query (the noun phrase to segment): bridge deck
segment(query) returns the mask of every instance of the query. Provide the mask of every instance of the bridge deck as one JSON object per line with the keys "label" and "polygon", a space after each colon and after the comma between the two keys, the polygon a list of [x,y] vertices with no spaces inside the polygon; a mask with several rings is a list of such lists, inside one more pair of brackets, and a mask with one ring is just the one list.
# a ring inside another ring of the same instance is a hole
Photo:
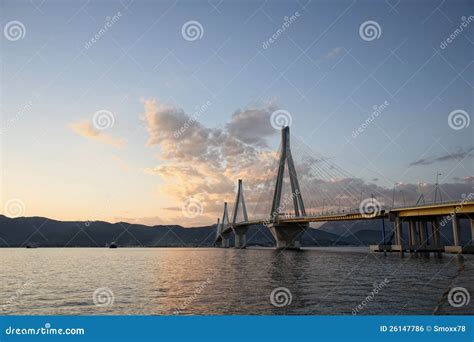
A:
{"label": "bridge deck", "polygon": [[[455,213],[460,216],[474,216],[474,201],[452,201],[448,202],[429,204],[424,204],[416,206],[408,206],[389,208],[385,208],[372,215],[362,213],[358,210],[354,210],[347,212],[341,212],[302,216],[286,215],[281,215],[277,218],[279,223],[301,223],[322,222],[337,221],[360,220],[370,220],[375,219],[388,218],[391,213],[395,214],[400,217],[441,216],[447,216]],[[267,218],[265,219],[259,219],[236,223],[235,226],[245,226],[269,223],[274,221]]]}

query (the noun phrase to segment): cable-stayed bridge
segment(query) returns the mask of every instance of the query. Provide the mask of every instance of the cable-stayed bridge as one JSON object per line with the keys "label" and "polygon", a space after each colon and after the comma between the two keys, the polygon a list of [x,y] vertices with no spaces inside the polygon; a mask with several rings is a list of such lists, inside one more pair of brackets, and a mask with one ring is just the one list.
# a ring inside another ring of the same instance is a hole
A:
{"label": "cable-stayed bridge", "polygon": [[[229,247],[231,233],[235,235],[235,248],[243,248],[247,247],[247,232],[251,225],[263,225],[270,230],[276,242],[276,249],[300,249],[300,237],[309,228],[311,223],[335,221],[366,220],[381,220],[383,237],[380,245],[370,247],[375,251],[391,251],[472,253],[474,249],[472,242],[474,237],[474,197],[472,193],[460,200],[438,201],[437,196],[441,197],[441,190],[436,186],[434,203],[425,204],[422,194],[414,205],[407,205],[403,194],[403,204],[396,205],[395,200],[396,193],[394,188],[391,206],[385,205],[387,194],[381,194],[383,201],[378,200],[372,192],[370,197],[363,199],[363,191],[353,182],[357,182],[340,168],[321,156],[314,157],[312,152],[300,154],[301,160],[297,170],[290,146],[289,127],[283,127],[281,133],[281,144],[276,166],[276,178],[258,189],[261,197],[253,199],[256,204],[254,217],[248,215],[242,179],[238,180],[237,191],[231,215],[228,212],[228,203],[224,202],[223,218],[218,220],[215,244],[222,247]],[[466,219],[470,221],[471,238],[470,243],[461,246],[460,219]],[[446,225],[449,221],[452,225],[453,237],[451,246],[442,246],[440,227]],[[393,234],[386,234],[385,230],[384,219],[388,219],[394,224]],[[297,178],[300,171],[304,177],[303,183]],[[273,194],[271,201],[267,200],[269,193]],[[298,151],[301,151],[303,144],[298,144]],[[268,204],[268,208],[259,208],[263,204]]]}

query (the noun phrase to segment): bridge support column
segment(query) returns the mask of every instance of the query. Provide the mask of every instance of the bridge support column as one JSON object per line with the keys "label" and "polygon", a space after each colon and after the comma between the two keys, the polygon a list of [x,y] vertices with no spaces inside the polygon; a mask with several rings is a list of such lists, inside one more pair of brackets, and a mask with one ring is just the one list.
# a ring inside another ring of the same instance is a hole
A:
{"label": "bridge support column", "polygon": [[247,234],[249,227],[243,226],[244,227],[240,227],[234,228],[235,240],[235,248],[241,249],[246,248],[247,240]]}
{"label": "bridge support column", "polygon": [[437,247],[441,246],[440,232],[439,219],[440,218],[436,218],[431,222],[432,230],[432,235],[433,245]]}
{"label": "bridge support column", "polygon": [[400,220],[400,217],[397,216],[395,219],[394,226],[395,224],[395,240],[396,244],[401,246],[403,242],[402,235],[402,224]]}
{"label": "bridge support column", "polygon": [[222,233],[222,238],[221,247],[224,248],[229,248],[230,246],[230,236],[231,232],[229,231],[223,234]]}
{"label": "bridge support column", "polygon": [[284,224],[272,223],[269,227],[276,241],[276,249],[300,249],[300,239],[302,235],[309,226],[309,224],[295,223],[288,223]]}
{"label": "bridge support column", "polygon": [[469,244],[474,245],[474,219],[472,218],[470,218],[471,235],[471,243]]}
{"label": "bridge support column", "polygon": [[453,238],[454,247],[455,246],[461,246],[460,235],[459,217],[455,214],[452,217]]}
{"label": "bridge support column", "polygon": [[427,244],[426,228],[425,223],[424,221],[420,221],[418,222],[418,226],[420,237],[420,245],[423,247],[421,248],[426,248]]}
{"label": "bridge support column", "polygon": [[409,222],[409,245],[412,246],[417,245],[417,238],[416,234],[415,221],[411,220]]}
{"label": "bridge support column", "polygon": [[459,217],[455,214],[451,216],[452,227],[453,231],[453,245],[451,246],[446,246],[445,248],[445,252],[450,253],[461,253],[463,252],[463,248],[461,245],[460,236],[460,232]]}

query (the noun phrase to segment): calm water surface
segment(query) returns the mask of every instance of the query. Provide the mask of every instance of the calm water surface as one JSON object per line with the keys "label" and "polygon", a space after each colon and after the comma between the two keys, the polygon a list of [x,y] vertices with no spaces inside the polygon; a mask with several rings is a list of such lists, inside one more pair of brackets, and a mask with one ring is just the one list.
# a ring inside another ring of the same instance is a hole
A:
{"label": "calm water surface", "polygon": [[[444,292],[454,283],[467,286],[474,283],[472,256],[461,258],[451,255],[444,255],[440,258],[409,257],[401,258],[397,255],[371,254],[364,248],[334,248],[284,252],[267,249],[236,250],[232,249],[125,248],[111,249],[87,248],[39,249],[0,249],[0,307],[4,314],[34,315],[129,314],[157,315],[178,313],[183,314],[349,314],[371,294],[375,284],[388,278],[388,282],[358,314],[431,314],[443,298]],[[270,294],[276,287],[285,287],[291,292],[292,303],[283,307],[274,307],[270,301]],[[93,299],[94,291],[99,288],[109,288],[103,298],[106,306],[95,306]],[[113,294],[113,304],[107,296]]]}

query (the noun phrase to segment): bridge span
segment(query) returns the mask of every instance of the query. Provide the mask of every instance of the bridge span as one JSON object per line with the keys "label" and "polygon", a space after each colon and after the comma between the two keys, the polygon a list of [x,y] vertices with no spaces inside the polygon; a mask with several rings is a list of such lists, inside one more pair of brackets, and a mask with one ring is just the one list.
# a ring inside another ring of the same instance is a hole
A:
{"label": "bridge span", "polygon": [[[255,225],[263,225],[270,230],[276,242],[276,249],[299,249],[301,236],[309,228],[311,223],[360,220],[382,220],[382,238],[380,244],[371,246],[371,251],[396,252],[427,252],[474,253],[474,196],[469,196],[461,200],[408,206],[396,206],[388,207],[372,204],[362,205],[358,208],[349,210],[323,211],[316,213],[306,212],[290,148],[289,127],[283,127],[282,132],[282,147],[279,160],[271,211],[267,217],[261,218],[249,219],[244,198],[242,179],[238,180],[237,192],[232,215],[232,220],[229,219],[227,201],[224,205],[224,211],[222,217],[218,222],[216,234],[215,245],[222,247],[230,247],[230,238],[233,233],[235,237],[235,248],[245,248],[247,244],[247,233],[250,226]],[[281,204],[281,199],[285,166],[287,166],[292,192],[290,201],[293,205],[293,213],[285,212],[286,206]],[[461,219],[469,220],[471,237],[469,243],[462,245],[461,240],[460,223]],[[452,225],[452,243],[446,246],[442,244],[440,227],[449,223]],[[386,234],[384,222],[388,219],[393,225],[393,233],[391,237]],[[243,215],[243,220],[237,221],[239,210]]]}

